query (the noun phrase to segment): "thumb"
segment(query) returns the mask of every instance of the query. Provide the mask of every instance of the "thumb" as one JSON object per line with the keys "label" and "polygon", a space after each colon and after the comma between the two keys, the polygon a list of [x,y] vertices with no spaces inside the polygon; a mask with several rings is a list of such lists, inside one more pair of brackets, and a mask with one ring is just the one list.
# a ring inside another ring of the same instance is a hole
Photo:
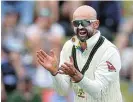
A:
{"label": "thumb", "polygon": [[50,50],[50,55],[51,57],[55,57],[55,52],[52,50]]}
{"label": "thumb", "polygon": [[74,63],[73,58],[72,56],[68,57],[70,58],[70,62],[73,63]]}

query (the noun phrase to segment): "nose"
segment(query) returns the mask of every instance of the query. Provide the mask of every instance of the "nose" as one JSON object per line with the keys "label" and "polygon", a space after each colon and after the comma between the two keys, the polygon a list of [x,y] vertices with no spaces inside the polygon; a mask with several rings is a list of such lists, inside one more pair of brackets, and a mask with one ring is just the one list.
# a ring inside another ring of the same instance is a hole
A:
{"label": "nose", "polygon": [[81,24],[77,27],[80,29],[84,28]]}

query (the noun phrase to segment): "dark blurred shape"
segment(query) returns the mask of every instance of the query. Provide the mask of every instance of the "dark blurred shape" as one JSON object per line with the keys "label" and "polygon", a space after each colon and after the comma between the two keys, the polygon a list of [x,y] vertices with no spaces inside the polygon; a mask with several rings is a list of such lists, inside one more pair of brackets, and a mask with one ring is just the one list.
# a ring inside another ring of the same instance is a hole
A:
{"label": "dark blurred shape", "polygon": [[100,25],[102,26],[106,26],[107,28],[113,32],[117,32],[118,31],[118,27],[120,23],[121,18],[121,14],[122,10],[121,12],[120,2],[118,1],[88,1],[88,2],[87,4],[93,7],[97,12],[97,16],[100,21]]}
{"label": "dark blurred shape", "polygon": [[59,11],[59,15],[60,13],[59,18],[59,22],[58,20],[59,24],[61,24],[62,25],[65,31],[65,35],[68,37],[70,37],[74,35],[74,32],[72,27],[71,24],[72,15],[75,9],[81,5],[82,5],[82,1],[59,1],[59,9],[60,7]]}
{"label": "dark blurred shape", "polygon": [[96,10],[97,14],[97,18],[98,18],[100,22],[100,26],[101,34],[105,36],[108,40],[113,41],[117,31],[118,31],[118,29],[121,19],[121,15],[122,11],[121,10],[121,6],[120,1],[86,1],[85,4],[86,4],[93,7]]}
{"label": "dark blurred shape", "polygon": [[61,24],[65,31],[65,35],[68,36],[72,36],[72,34],[74,34],[72,27],[70,26],[71,24],[69,14],[69,10],[67,9],[66,11],[68,12],[65,12],[64,9],[66,9],[65,6],[66,5],[67,7],[68,3],[65,2],[67,1],[60,1],[59,4],[59,9],[60,7],[59,12],[59,22],[58,20],[59,24]]}
{"label": "dark blurred shape", "polygon": [[108,40],[112,42],[114,40],[113,37],[115,36],[113,36],[111,31],[106,27],[104,26],[100,26],[99,29],[102,35],[106,37]]}
{"label": "dark blurred shape", "polygon": [[18,78],[14,67],[8,57],[8,56],[10,53],[10,52],[7,48],[3,47],[2,48],[2,55],[1,66],[2,76],[2,80],[5,90],[7,93],[8,94],[9,94],[15,90],[17,86]]}

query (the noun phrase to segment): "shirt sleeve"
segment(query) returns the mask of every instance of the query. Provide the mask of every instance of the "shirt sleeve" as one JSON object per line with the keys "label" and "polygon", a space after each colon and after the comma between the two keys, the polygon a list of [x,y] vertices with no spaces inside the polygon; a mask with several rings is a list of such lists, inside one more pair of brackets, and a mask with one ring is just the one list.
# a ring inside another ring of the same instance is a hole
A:
{"label": "shirt sleeve", "polygon": [[[68,75],[58,74],[55,76],[53,76],[54,85],[54,89],[61,95],[66,96],[68,93],[70,89],[70,77]],[[60,62],[59,66],[60,68],[61,64],[65,63],[64,62],[69,60],[70,52],[71,52],[69,48],[70,46],[71,45],[67,42],[66,42],[60,54]]]}
{"label": "shirt sleeve", "polygon": [[84,89],[84,91],[85,91],[95,98],[99,98],[102,96],[100,96],[101,91],[107,88],[108,88],[109,85],[117,81],[119,81],[119,72],[121,68],[121,64],[119,52],[114,48],[112,48],[114,47],[110,48],[107,50],[102,58],[101,62],[100,63],[97,67],[95,73],[95,79],[93,80],[90,79],[86,76],[84,76],[82,80],[78,83],[77,83],[80,87]]}

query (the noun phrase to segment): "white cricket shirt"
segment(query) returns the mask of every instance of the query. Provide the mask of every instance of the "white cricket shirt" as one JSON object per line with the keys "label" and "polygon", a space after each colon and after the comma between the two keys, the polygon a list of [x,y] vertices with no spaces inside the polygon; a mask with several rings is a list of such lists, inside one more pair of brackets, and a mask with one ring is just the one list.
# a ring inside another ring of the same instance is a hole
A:
{"label": "white cricket shirt", "polygon": [[[70,78],[68,75],[64,75],[58,74],[55,76],[53,76],[54,83],[55,89],[60,95],[65,95],[67,94],[70,87],[73,89],[76,95],[74,97],[74,102],[122,102],[122,98],[120,90],[119,76],[119,72],[121,68],[121,64],[120,57],[119,53],[116,47],[110,42],[106,39],[105,39],[103,43],[98,49],[93,58],[90,64],[88,69],[85,73],[83,78],[80,82],[76,83],[74,83],[70,82]],[[94,46],[98,40],[100,36],[100,31],[96,31],[98,32],[93,36],[87,40],[87,48],[83,53],[78,49],[76,49],[76,51],[77,63],[80,70],[81,71],[88,58],[91,51]],[[73,45],[77,46],[75,47],[79,46],[79,41],[75,35],[74,38],[73,36],[74,40],[73,42],[72,39],[68,40],[64,45],[60,55],[60,67],[65,61],[69,61],[69,56],[71,56],[72,50]]]}

